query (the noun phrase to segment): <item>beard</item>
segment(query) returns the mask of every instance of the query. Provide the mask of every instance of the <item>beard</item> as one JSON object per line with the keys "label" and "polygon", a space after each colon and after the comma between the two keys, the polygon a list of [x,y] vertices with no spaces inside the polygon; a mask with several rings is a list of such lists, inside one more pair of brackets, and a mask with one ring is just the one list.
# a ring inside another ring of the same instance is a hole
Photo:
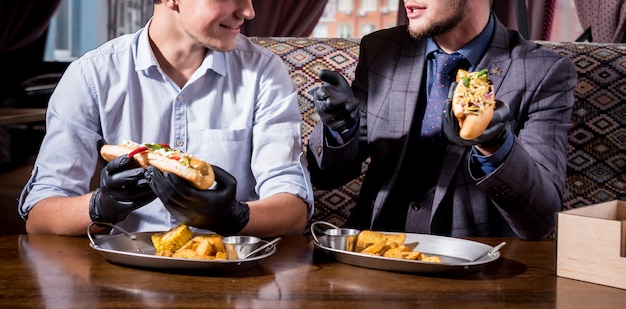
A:
{"label": "beard", "polygon": [[455,28],[461,21],[467,13],[468,9],[468,0],[459,0],[451,3],[449,8],[445,10],[450,13],[438,20],[433,20],[430,24],[417,28],[412,28],[409,21],[408,31],[411,36],[416,39],[420,39],[445,33]]}

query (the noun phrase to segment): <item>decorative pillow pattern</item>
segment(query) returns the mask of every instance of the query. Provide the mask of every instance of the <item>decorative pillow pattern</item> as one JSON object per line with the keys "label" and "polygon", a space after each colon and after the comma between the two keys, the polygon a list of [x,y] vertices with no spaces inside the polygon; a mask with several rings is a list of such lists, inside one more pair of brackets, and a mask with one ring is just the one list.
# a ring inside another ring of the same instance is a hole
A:
{"label": "decorative pillow pattern", "polygon": [[[569,135],[566,193],[564,200],[563,210],[618,199],[626,200],[626,44],[567,43],[539,42],[547,47],[571,58],[576,64],[579,80],[575,90],[575,103],[572,118],[573,127]],[[271,50],[282,58],[299,92],[299,105],[303,120],[303,141],[305,148],[312,129],[319,119],[314,106],[312,94],[322,84],[317,75],[321,69],[339,70],[348,80],[353,80],[359,51],[359,39],[275,38],[251,38],[254,42]],[[356,201],[361,187],[362,176],[335,190],[315,190],[315,213],[312,222],[321,220],[342,226]]]}

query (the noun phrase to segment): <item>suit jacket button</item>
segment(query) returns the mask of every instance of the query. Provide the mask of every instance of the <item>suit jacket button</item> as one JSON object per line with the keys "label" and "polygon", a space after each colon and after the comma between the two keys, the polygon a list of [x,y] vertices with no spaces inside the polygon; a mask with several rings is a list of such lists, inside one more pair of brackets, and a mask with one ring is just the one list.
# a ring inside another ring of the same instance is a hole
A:
{"label": "suit jacket button", "polygon": [[410,206],[414,211],[418,211],[421,207],[422,206],[418,203],[414,201],[413,200],[410,204]]}

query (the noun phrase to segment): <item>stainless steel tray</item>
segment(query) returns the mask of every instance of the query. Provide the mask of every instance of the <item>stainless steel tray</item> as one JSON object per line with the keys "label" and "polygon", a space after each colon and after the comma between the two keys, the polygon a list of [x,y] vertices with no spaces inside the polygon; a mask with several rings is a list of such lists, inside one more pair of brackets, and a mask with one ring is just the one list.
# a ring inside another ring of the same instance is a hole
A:
{"label": "stainless steel tray", "polygon": [[436,255],[441,257],[443,263],[432,263],[413,260],[405,260],[334,249],[328,246],[326,235],[318,236],[319,243],[315,242],[316,246],[323,250],[336,260],[343,263],[357,266],[381,270],[408,273],[470,273],[480,271],[482,267],[489,263],[496,261],[500,256],[498,249],[483,243],[457,238],[423,234],[406,233],[405,243],[419,242],[414,250],[430,255]]}
{"label": "stainless steel tray", "polygon": [[[161,270],[205,270],[213,272],[235,272],[247,270],[253,268],[266,258],[272,255],[276,252],[276,246],[273,245],[249,258],[236,260],[206,260],[183,258],[177,258],[158,256],[154,255],[156,251],[152,243],[151,235],[159,232],[149,232],[129,233],[124,231],[119,234],[103,236],[95,238],[90,234],[88,235],[90,240],[90,247],[96,250],[103,255],[106,260],[114,264],[142,268],[147,268]],[[267,243],[267,241],[262,240],[263,245]],[[196,233],[194,236],[203,234]]]}

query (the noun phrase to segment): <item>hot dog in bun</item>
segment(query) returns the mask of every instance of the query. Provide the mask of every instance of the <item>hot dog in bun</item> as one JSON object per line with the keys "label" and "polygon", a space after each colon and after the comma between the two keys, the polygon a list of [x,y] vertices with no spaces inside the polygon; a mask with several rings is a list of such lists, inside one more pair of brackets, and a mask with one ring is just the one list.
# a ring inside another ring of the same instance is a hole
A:
{"label": "hot dog in bun", "polygon": [[464,139],[469,140],[479,137],[485,130],[492,119],[496,102],[495,102],[493,86],[490,80],[486,69],[471,73],[459,68],[456,78],[457,85],[453,94],[452,109],[454,114],[458,121],[460,129],[459,136]]}
{"label": "hot dog in bun", "polygon": [[213,186],[215,179],[215,174],[210,164],[190,154],[184,153],[165,144],[141,144],[130,141],[125,141],[121,144],[115,145],[107,144],[102,146],[100,153],[105,160],[110,161],[122,155],[127,155],[134,158],[142,167],[153,166],[164,172],[170,172],[192,183],[194,187],[204,190]]}

